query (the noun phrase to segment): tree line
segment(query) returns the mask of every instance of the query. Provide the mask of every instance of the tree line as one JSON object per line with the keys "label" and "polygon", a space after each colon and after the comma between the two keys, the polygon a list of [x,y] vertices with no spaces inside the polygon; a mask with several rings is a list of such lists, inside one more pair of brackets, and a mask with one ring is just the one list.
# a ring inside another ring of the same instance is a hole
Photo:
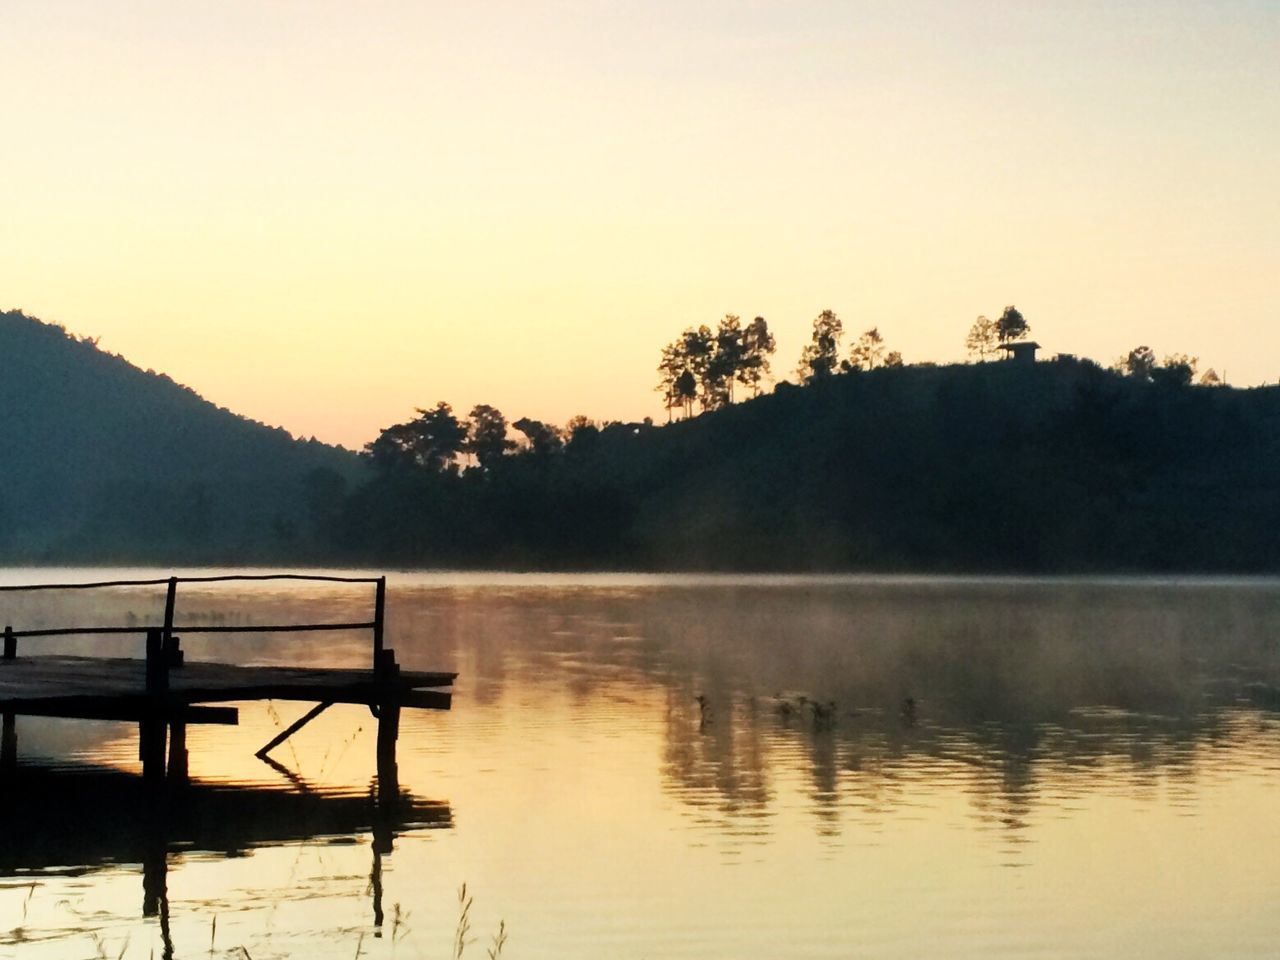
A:
{"label": "tree line", "polygon": [[[583,415],[575,416],[563,427],[526,417],[510,423],[501,411],[487,403],[474,406],[466,418],[459,417],[447,401],[439,401],[433,408],[416,408],[414,418],[385,428],[361,450],[361,457],[384,472],[413,469],[441,475],[458,475],[469,466],[483,473],[491,472],[506,455],[515,453],[539,459],[590,446],[601,431],[625,425],[611,420],[601,424]],[[522,442],[510,438],[508,426],[524,436]],[[648,418],[642,424],[631,425],[635,430],[653,425]]]}
{"label": "tree line", "polygon": [[[601,426],[583,415],[573,418],[563,428],[527,417],[509,423],[499,410],[488,404],[475,405],[467,418],[458,417],[447,402],[441,401],[430,409],[417,408],[415,418],[386,428],[362,450],[362,456],[378,468],[393,469],[409,466],[440,474],[458,473],[469,464],[487,473],[507,454],[519,451],[541,459],[561,453],[569,446],[584,447],[600,432]],[[658,386],[669,418],[675,409],[692,418],[696,405],[702,412],[720,409],[734,402],[736,386],[758,396],[769,379],[776,341],[764,317],[758,316],[744,326],[739,315],[725,314],[714,330],[706,324],[688,328],[661,350]],[[795,374],[801,383],[810,384],[836,374],[905,366],[901,352],[888,349],[877,326],[863,331],[843,356],[844,323],[833,310],[824,309],[814,318],[809,342],[804,346]],[[1110,369],[1137,380],[1163,385],[1189,385],[1194,379],[1198,359],[1184,354],[1171,354],[1158,361],[1153,350],[1144,344],[1115,361]],[[1031,334],[1031,325],[1015,305],[1007,305],[995,321],[979,315],[966,334],[965,346],[970,359],[984,363],[1006,345],[1023,340]],[[1214,385],[1223,381],[1210,369],[1200,379],[1201,384]],[[522,443],[510,438],[508,426],[524,436]]]}
{"label": "tree line", "polygon": [[[663,348],[658,366],[659,380],[656,390],[662,395],[669,421],[673,410],[681,410],[686,418],[693,416],[695,404],[705,413],[733,403],[735,383],[748,388],[757,397],[770,374],[770,359],[777,345],[763,317],[757,317],[744,328],[738,315],[727,314],[714,332],[708,325],[690,327]],[[809,384],[835,374],[905,365],[901,352],[888,350],[878,327],[868,328],[853,342],[847,356],[841,358],[845,324],[834,311],[826,308],[814,318],[809,342],[805,344],[795,374],[800,383]],[[985,362],[1005,347],[1029,337],[1032,328],[1023,313],[1009,304],[995,320],[981,314],[968,330],[964,345],[970,360]],[[1115,362],[1110,368],[1139,380],[1163,384],[1191,384],[1198,360],[1185,354],[1172,354],[1159,363],[1150,347],[1139,346]],[[1199,383],[1213,386],[1222,382],[1215,370],[1208,370]]]}

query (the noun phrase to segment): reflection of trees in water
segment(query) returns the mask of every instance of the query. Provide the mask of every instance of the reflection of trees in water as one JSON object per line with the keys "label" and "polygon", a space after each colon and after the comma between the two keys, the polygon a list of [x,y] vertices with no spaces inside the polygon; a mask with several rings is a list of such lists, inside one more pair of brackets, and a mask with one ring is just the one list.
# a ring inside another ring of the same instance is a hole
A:
{"label": "reflection of trees in water", "polygon": [[713,690],[707,699],[716,705],[704,714],[688,687],[674,687],[668,694],[662,769],[664,780],[680,799],[699,811],[703,820],[722,823],[741,838],[762,833],[773,793],[768,779],[769,757],[760,726],[751,720],[752,705],[723,690]]}
{"label": "reflection of trees in water", "polygon": [[[1243,701],[1266,704],[1266,692],[1280,686],[1280,660],[1272,639],[1280,626],[1280,590],[1258,585],[1183,588],[1146,584],[875,583],[769,585],[764,581],[692,587],[423,590],[407,605],[438,655],[443,649],[482,703],[494,703],[506,685],[566,698],[588,710],[623,685],[644,685],[667,691],[662,774],[669,790],[727,834],[742,828],[744,817],[759,826],[778,802],[784,770],[802,775],[804,800],[823,834],[836,833],[851,809],[863,816],[883,816],[910,808],[914,794],[956,785],[971,797],[976,818],[1011,835],[1023,830],[1041,797],[1117,789],[1133,796],[1159,782],[1192,784],[1205,762],[1200,746],[1239,740],[1233,707]],[[810,711],[780,715],[777,696],[789,693],[837,705],[833,721],[823,724]],[[908,697],[915,703],[914,726],[903,708]],[[694,698],[707,697],[708,723]]]}

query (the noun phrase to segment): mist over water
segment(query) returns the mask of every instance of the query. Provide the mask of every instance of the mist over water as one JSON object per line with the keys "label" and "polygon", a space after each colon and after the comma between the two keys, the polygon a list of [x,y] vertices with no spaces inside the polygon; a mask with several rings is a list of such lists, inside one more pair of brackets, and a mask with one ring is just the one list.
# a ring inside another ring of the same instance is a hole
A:
{"label": "mist over water", "polygon": [[[1274,956],[1280,873],[1280,583],[1269,581],[1060,580],[399,574],[389,577],[388,640],[404,668],[459,671],[452,712],[406,711],[398,753],[403,809],[390,854],[375,855],[373,720],[365,708],[335,707],[273,754],[283,770],[256,761],[253,752],[308,705],[242,704],[240,727],[193,727],[189,736],[194,799],[159,826],[129,819],[126,783],[138,768],[136,734],[128,725],[18,718],[21,771],[48,789],[29,835],[0,854],[0,957],[162,956],[160,920],[142,915],[145,845],[167,850],[168,932],[176,956],[335,957],[449,957],[462,882],[475,897],[470,954],[481,955],[501,919],[511,934],[504,957]],[[370,599],[365,588],[268,584],[182,588],[178,623],[362,620]],[[25,628],[70,623],[142,624],[158,620],[162,589],[113,594],[4,596],[0,620]],[[368,662],[368,636],[199,638],[183,637],[188,659],[349,666]],[[20,656],[65,652],[141,655],[141,637],[22,642]],[[101,579],[118,571],[3,571],[0,582]]]}

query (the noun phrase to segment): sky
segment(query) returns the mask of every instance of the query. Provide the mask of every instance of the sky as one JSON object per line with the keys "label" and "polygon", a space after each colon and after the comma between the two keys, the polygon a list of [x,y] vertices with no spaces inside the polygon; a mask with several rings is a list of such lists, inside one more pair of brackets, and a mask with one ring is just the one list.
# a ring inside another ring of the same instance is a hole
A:
{"label": "sky", "polygon": [[665,418],[655,386],[660,348],[687,326],[764,315],[777,335],[776,376],[791,376],[815,315],[832,308],[852,335],[873,325],[907,361],[960,361],[971,322],[1016,303],[1044,348],[1111,362],[1136,345],[1195,356],[1237,385],[1280,381],[1280,11],[1276,2],[765,2],[484,2],[277,0],[3,0],[0,20],[0,308],[23,308],[192,387],[214,402],[301,435],[356,446],[439,399],[562,423],[579,412],[600,419]]}

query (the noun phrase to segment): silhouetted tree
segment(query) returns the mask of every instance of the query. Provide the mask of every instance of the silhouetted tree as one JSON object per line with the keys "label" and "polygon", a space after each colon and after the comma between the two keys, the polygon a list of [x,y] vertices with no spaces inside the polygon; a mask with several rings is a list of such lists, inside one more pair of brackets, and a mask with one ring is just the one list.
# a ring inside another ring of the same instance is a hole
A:
{"label": "silhouetted tree", "polygon": [[884,353],[883,339],[877,328],[872,328],[862,333],[850,350],[849,366],[853,369],[872,370],[882,361]]}
{"label": "silhouetted tree", "polygon": [[688,402],[679,389],[679,385],[682,375],[688,372],[688,360],[685,354],[683,337],[662,348],[660,363],[658,367],[660,379],[656,389],[662,393],[664,405],[668,413],[668,423],[671,418],[671,410],[677,408],[688,410]]}
{"label": "silhouetted tree", "polygon": [[599,433],[599,427],[597,423],[589,417],[580,414],[571,418],[566,425],[564,432],[570,442],[581,433],[593,431]]}
{"label": "silhouetted tree", "polygon": [[686,418],[693,416],[693,404],[698,395],[698,383],[695,375],[690,369],[685,369],[679,376],[675,383],[675,398],[684,407]]}
{"label": "silhouetted tree", "polygon": [[797,373],[803,382],[808,383],[831,375],[837,367],[840,344],[843,333],[843,323],[833,311],[825,309],[814,319],[811,343],[804,348]]}
{"label": "silhouetted tree", "polygon": [[567,438],[566,445],[567,452],[576,454],[590,451],[597,446],[601,431],[597,423],[584,415],[575,415],[567,424],[564,431]]}
{"label": "silhouetted tree", "polygon": [[714,333],[705,325],[686,329],[677,340],[663,348],[659,368],[660,379],[656,389],[663,394],[669,420],[672,408],[683,407],[687,416],[691,416],[693,399],[699,400],[703,410],[716,409],[732,402],[734,381],[758,387],[759,380],[768,369],[767,353],[773,349],[773,340],[760,317],[745,331],[738,316],[727,313]]}
{"label": "silhouetted tree", "polygon": [[995,353],[999,339],[995,323],[984,315],[980,315],[969,330],[965,343],[966,349],[970,357],[976,356],[980,362],[985,362],[986,358]]}
{"label": "silhouetted tree", "polygon": [[1200,385],[1211,386],[1222,386],[1222,380],[1213,368],[1209,368],[1202,376],[1199,381]]}
{"label": "silhouetted tree", "polygon": [[716,400],[716,393],[709,379],[715,348],[714,334],[708,326],[701,325],[695,328],[689,328],[682,335],[682,346],[687,362],[686,369],[693,374],[698,386],[698,397],[704,410],[714,407]]}
{"label": "silhouetted tree", "polygon": [[1005,343],[1017,340],[1030,334],[1030,327],[1024,317],[1014,306],[1010,305],[1005,308],[1001,316],[996,322],[997,335],[1000,343]]}
{"label": "silhouetted tree", "polygon": [[899,368],[904,366],[904,361],[900,351],[891,351],[885,357],[883,366],[889,368]]}
{"label": "silhouetted tree", "polygon": [[447,472],[456,470],[456,457],[464,449],[467,438],[467,429],[454,415],[449,404],[441,400],[432,410],[418,408],[418,418],[406,423],[394,425],[384,430],[377,439],[366,445],[362,453],[376,465],[385,469],[407,466],[414,466],[434,472]]}
{"label": "silhouetted tree", "polygon": [[1192,381],[1198,359],[1190,357],[1184,354],[1166,356],[1162,364],[1152,369],[1150,375],[1152,381],[1158,384],[1168,386],[1188,386]]}
{"label": "silhouetted tree", "polygon": [[1120,361],[1119,366],[1122,371],[1132,378],[1143,380],[1150,380],[1152,371],[1156,368],[1156,358],[1153,350],[1148,346],[1143,345],[1135,348],[1129,352],[1127,356]]}
{"label": "silhouetted tree", "polygon": [[704,393],[711,401],[710,405],[704,404],[709,410],[733,402],[733,386],[745,357],[744,333],[738,316],[728,314],[720,321],[715,337],[714,351],[708,365]]}
{"label": "silhouetted tree", "polygon": [[515,443],[507,439],[507,423],[502,413],[492,406],[482,404],[474,407],[470,414],[470,424],[466,450],[475,456],[480,468],[487,470],[497,463],[507,451],[515,447]]}
{"label": "silhouetted tree", "polygon": [[776,348],[775,338],[771,334],[764,318],[756,316],[743,331],[743,352],[742,361],[737,372],[737,381],[752,390],[753,395],[758,395],[760,391],[760,384],[770,371],[769,357],[773,354]]}
{"label": "silhouetted tree", "polygon": [[523,418],[514,422],[514,428],[524,434],[528,440],[530,452],[534,455],[542,457],[554,455],[562,451],[564,446],[564,440],[559,430],[553,426],[546,423],[528,418]]}
{"label": "silhouetted tree", "polygon": [[416,451],[418,435],[409,422],[390,426],[381,431],[378,437],[364,446],[361,455],[379,469],[390,470],[410,466],[421,466]]}

